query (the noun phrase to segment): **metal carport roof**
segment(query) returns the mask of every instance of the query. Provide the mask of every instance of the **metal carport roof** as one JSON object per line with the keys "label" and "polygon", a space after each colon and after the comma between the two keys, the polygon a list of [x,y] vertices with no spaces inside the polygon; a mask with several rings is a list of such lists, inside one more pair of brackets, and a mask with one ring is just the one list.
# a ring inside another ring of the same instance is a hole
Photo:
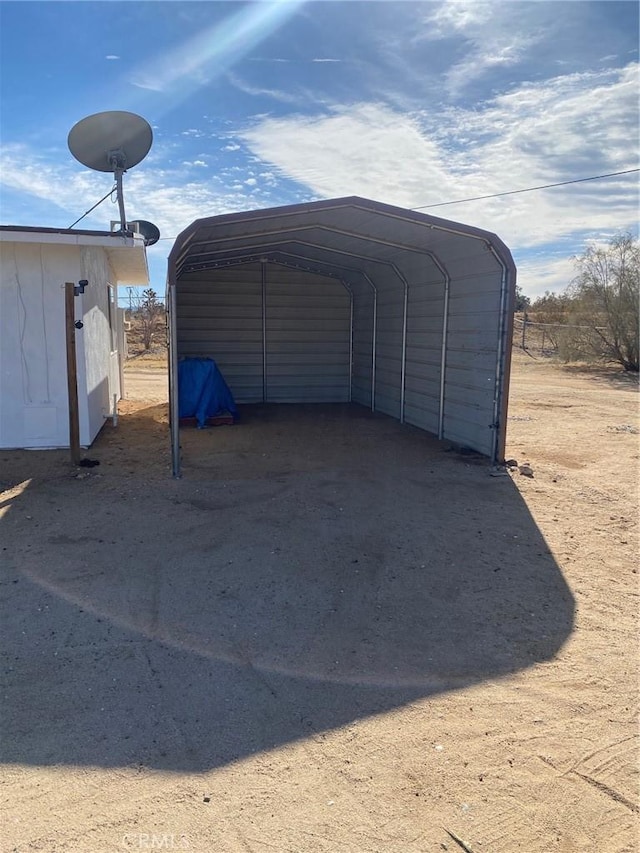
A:
{"label": "metal carport roof", "polygon": [[[196,220],[178,236],[169,256],[168,283],[168,303],[170,316],[171,416],[175,474],[178,442],[176,323],[176,290],[182,276],[255,262],[269,262],[338,278],[351,292],[395,292],[403,303],[401,402],[399,420],[404,421],[405,372],[409,292],[416,284],[428,281],[440,285],[445,300],[442,312],[442,341],[443,365],[448,343],[447,334],[453,283],[458,285],[459,293],[468,306],[484,294],[496,292],[490,308],[498,317],[495,338],[495,373],[494,377],[491,457],[494,461],[503,458],[513,303],[516,270],[512,257],[504,243],[494,234],[481,229],[358,197],[349,197],[274,208],[221,215]],[[441,404],[438,434],[443,437]],[[441,397],[444,393],[444,368],[441,372]]]}

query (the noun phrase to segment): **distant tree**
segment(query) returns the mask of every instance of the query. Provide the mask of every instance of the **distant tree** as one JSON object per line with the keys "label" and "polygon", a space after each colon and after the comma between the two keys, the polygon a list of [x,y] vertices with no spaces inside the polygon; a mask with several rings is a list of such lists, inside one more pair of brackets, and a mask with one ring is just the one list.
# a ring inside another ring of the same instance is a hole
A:
{"label": "distant tree", "polygon": [[544,296],[536,298],[531,305],[527,315],[529,320],[536,324],[540,324],[544,327],[542,332],[543,336],[553,351],[558,351],[560,343],[566,332],[565,326],[569,321],[571,302],[570,296],[566,293],[558,294],[546,291]]}
{"label": "distant tree", "polygon": [[529,297],[525,295],[520,286],[521,285],[516,284],[516,290],[514,307],[514,311],[519,313],[527,311],[531,303],[531,301]]}
{"label": "distant tree", "polygon": [[580,329],[573,342],[575,353],[619,363],[626,371],[640,372],[640,333],[639,324],[640,302],[640,243],[629,232],[613,236],[606,247],[589,246],[582,255],[574,258],[578,274],[568,289],[571,304],[570,323]]}
{"label": "distant tree", "polygon": [[155,337],[160,331],[162,327],[162,319],[164,315],[164,307],[158,300],[157,294],[151,287],[143,291],[142,298],[138,314],[141,332],[142,342],[146,351],[150,350]]}
{"label": "distant tree", "polygon": [[568,293],[557,294],[553,292],[546,291],[544,296],[538,298],[531,304],[529,314],[532,321],[539,323],[563,325],[567,323],[569,317],[571,300]]}

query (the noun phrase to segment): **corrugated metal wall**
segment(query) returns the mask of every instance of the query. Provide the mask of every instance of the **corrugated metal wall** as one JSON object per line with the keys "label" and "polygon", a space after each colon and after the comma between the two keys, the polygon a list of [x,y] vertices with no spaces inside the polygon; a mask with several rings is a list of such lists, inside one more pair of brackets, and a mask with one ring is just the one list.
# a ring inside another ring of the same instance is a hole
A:
{"label": "corrugated metal wall", "polygon": [[179,357],[214,357],[237,401],[246,402],[263,401],[262,295],[260,265],[258,263],[183,275],[177,293],[177,352]]}
{"label": "corrugated metal wall", "polygon": [[289,268],[273,263],[265,263],[264,314],[267,353],[263,353],[263,295],[261,263],[252,263],[181,276],[177,297],[177,356],[206,356],[215,358],[238,403],[263,401],[263,358],[266,354],[266,402],[345,402],[349,400],[350,372],[350,295],[343,285],[335,279]]}
{"label": "corrugated metal wall", "polygon": [[[375,347],[375,410],[437,434],[439,429],[445,284],[443,273],[424,255],[403,268],[401,276],[387,265],[370,272],[371,283],[355,280],[346,285],[353,290],[352,378],[350,384],[350,293],[337,279],[270,263],[265,264],[264,317],[267,350],[263,353],[263,295],[261,263],[244,264],[183,275],[177,293],[178,355],[182,356],[209,356],[215,358],[238,402],[345,402],[351,400],[371,407],[373,356]],[[489,254],[484,262],[476,256],[451,262],[446,271],[453,276],[449,295],[442,421],[444,438],[491,453],[491,423],[493,414],[500,291],[494,260]],[[407,282],[407,312],[404,407],[401,413],[404,298],[403,277]],[[267,373],[263,389],[263,360],[266,356]]]}
{"label": "corrugated metal wall", "polygon": [[496,272],[496,261],[489,255],[484,263],[477,257],[471,260],[460,259],[450,263],[452,278],[449,307],[444,417],[445,437],[452,441],[473,447],[488,456],[491,452],[496,376],[496,352],[499,333],[500,307],[500,280]]}
{"label": "corrugated metal wall", "polygon": [[404,302],[404,289],[401,283],[389,281],[388,277],[379,278],[377,294],[376,364],[375,409],[396,418],[400,418],[403,324]]}
{"label": "corrugated metal wall", "polygon": [[372,381],[374,346],[374,315],[377,311],[375,292],[372,285],[359,285],[353,287],[354,297],[353,332],[353,365],[352,388],[352,401],[370,407],[372,403]]}
{"label": "corrugated metal wall", "polygon": [[349,402],[350,350],[350,297],[344,286],[333,278],[303,272],[272,264],[266,264],[266,279],[267,402]]}
{"label": "corrugated metal wall", "polygon": [[407,338],[405,392],[405,421],[437,435],[439,427],[443,323],[443,315],[445,304],[445,284],[443,276],[428,263],[422,275],[410,284],[408,295]]}

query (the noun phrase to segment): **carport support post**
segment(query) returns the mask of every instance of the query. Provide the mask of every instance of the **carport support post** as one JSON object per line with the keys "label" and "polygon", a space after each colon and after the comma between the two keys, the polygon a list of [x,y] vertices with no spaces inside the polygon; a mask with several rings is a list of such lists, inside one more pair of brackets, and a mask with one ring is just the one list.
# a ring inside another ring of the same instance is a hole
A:
{"label": "carport support post", "polygon": [[79,414],[77,378],[77,367],[75,333],[75,282],[65,282],[65,320],[66,342],[67,374],[69,421],[69,437],[71,461],[74,466],[78,465],[80,461]]}
{"label": "carport support post", "polygon": [[372,354],[371,377],[371,411],[375,411],[375,392],[376,370],[376,355],[377,299],[377,289],[374,283],[370,277],[365,271],[360,272],[371,288],[373,309],[372,324],[371,347]]}
{"label": "carport support post", "polygon": [[267,329],[266,314],[266,261],[261,258],[261,295],[262,325],[262,382],[263,386],[262,395],[262,400],[265,404],[267,400],[267,350],[266,333]]}
{"label": "carport support post", "polygon": [[403,313],[402,338],[400,392],[400,415],[399,420],[401,424],[404,423],[406,368],[407,330],[408,308],[408,294],[409,288],[408,281],[395,264],[390,265],[403,284],[404,288]]}
{"label": "carport support post", "polygon": [[500,309],[494,399],[494,414],[491,458],[492,464],[496,465],[504,461],[504,457],[506,434],[506,422],[508,398],[504,393],[504,384],[508,378],[513,332],[513,295],[515,291],[515,282],[510,283],[507,266],[492,245],[487,247],[502,269],[500,297]]}
{"label": "carport support post", "polygon": [[377,291],[374,287],[373,294],[373,307],[372,330],[372,362],[371,385],[371,411],[375,411],[375,398],[376,376],[376,357],[377,335]]}
{"label": "carport support post", "polygon": [[444,416],[445,394],[446,364],[449,309],[450,285],[450,279],[448,274],[445,274],[445,281],[443,311],[442,344],[441,353],[440,376],[439,412],[438,425],[438,439],[442,440],[444,436]]}
{"label": "carport support post", "polygon": [[354,305],[353,292],[349,288],[350,300],[350,327],[349,350],[349,402],[352,402],[353,369],[353,343],[354,337],[353,333],[354,313]]}
{"label": "carport support post", "polygon": [[181,475],[179,423],[178,373],[177,342],[177,323],[176,310],[177,306],[176,287],[174,283],[169,282],[167,289],[167,295],[169,343],[168,353],[169,357],[169,403],[172,463],[172,473],[174,478],[178,479]]}
{"label": "carport support post", "polygon": [[406,374],[406,360],[407,338],[408,293],[408,286],[405,280],[403,315],[402,346],[401,383],[400,418],[400,423],[404,423],[405,396]]}

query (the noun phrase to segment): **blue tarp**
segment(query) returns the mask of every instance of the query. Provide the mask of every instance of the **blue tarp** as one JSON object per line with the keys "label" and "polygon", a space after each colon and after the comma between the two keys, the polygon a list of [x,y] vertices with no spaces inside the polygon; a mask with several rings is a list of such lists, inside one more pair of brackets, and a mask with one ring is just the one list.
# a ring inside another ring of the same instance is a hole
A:
{"label": "blue tarp", "polygon": [[236,418],[238,413],[233,396],[214,360],[210,358],[188,358],[178,361],[178,401],[180,418],[196,417],[199,429],[205,427],[208,418],[227,412]]}

